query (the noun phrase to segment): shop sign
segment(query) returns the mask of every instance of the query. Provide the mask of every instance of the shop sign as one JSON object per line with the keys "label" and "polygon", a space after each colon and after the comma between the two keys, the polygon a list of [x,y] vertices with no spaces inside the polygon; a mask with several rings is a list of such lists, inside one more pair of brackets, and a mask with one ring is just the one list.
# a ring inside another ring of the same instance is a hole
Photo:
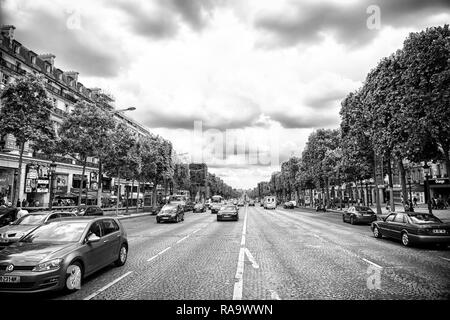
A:
{"label": "shop sign", "polygon": [[435,182],[437,184],[443,184],[447,183],[446,179],[436,179]]}

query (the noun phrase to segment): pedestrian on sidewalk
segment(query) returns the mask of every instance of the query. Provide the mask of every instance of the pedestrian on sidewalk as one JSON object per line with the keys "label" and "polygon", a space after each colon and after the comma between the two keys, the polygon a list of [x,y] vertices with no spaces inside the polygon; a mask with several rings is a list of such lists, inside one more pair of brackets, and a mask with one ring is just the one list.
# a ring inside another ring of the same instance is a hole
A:
{"label": "pedestrian on sidewalk", "polygon": [[417,207],[417,198],[415,197],[413,198],[414,206]]}

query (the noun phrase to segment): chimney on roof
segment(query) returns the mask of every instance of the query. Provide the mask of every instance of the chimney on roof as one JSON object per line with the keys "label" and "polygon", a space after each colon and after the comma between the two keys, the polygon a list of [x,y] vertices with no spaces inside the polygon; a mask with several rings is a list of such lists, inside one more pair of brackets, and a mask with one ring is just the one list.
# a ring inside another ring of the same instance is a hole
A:
{"label": "chimney on roof", "polygon": [[79,73],[75,71],[68,71],[63,73],[65,74],[65,75],[72,78],[72,80],[73,78],[76,84],[78,81],[78,77]]}
{"label": "chimney on roof", "polygon": [[11,39],[12,41],[14,38],[14,31],[16,28],[12,25],[2,25],[1,28],[1,34]]}
{"label": "chimney on roof", "polygon": [[39,58],[50,63],[53,69],[54,66],[54,63],[55,55],[50,53],[46,54],[44,54],[38,55]]}
{"label": "chimney on roof", "polygon": [[97,95],[101,93],[101,88],[96,87],[94,88],[90,88],[92,94],[93,94]]}

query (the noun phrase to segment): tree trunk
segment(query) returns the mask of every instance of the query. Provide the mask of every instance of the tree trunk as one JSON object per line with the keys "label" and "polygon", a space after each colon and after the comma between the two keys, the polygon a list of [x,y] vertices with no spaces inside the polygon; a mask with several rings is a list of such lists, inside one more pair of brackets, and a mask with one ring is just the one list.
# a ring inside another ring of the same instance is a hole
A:
{"label": "tree trunk", "polygon": [[138,213],[139,206],[140,194],[140,182],[138,179],[137,190],[137,196],[136,209],[136,213]]}
{"label": "tree trunk", "polygon": [[155,209],[156,211],[157,205],[157,184],[155,180],[153,183],[153,209]]}
{"label": "tree trunk", "polygon": [[102,207],[102,200],[101,202],[102,196],[102,163],[100,159],[99,161],[99,166],[98,181],[97,198],[97,205],[100,207]]}
{"label": "tree trunk", "polygon": [[12,203],[13,208],[17,208],[17,203],[19,199],[20,191],[21,178],[22,174],[23,157],[25,142],[21,142],[20,145],[19,155],[18,172],[17,178],[15,182]]}
{"label": "tree trunk", "polygon": [[86,165],[87,161],[87,157],[84,157],[83,162],[82,173],[81,182],[79,190],[78,202],[78,206],[80,206],[81,205],[82,195],[84,180]]}
{"label": "tree trunk", "polygon": [[402,190],[402,204],[406,212],[406,207],[408,196],[406,182],[406,178],[405,169],[401,158],[400,157],[397,161],[400,177],[401,186]]}
{"label": "tree trunk", "polygon": [[117,172],[118,186],[117,190],[116,209],[116,216],[118,216],[118,211],[120,199],[120,186],[121,188],[120,179],[120,169],[118,169]]}
{"label": "tree trunk", "polygon": [[327,176],[325,180],[326,182],[326,198],[327,208],[329,209],[331,204],[329,203],[331,202],[330,199],[329,186],[330,188],[329,179]]}
{"label": "tree trunk", "polygon": [[395,210],[395,206],[393,192],[393,181],[392,168],[391,159],[389,155],[387,165],[387,170],[389,182],[389,186],[390,202],[390,208],[393,213]]}
{"label": "tree trunk", "polygon": [[377,177],[377,156],[375,150],[374,152],[374,171],[373,169],[374,175],[375,192],[376,206],[377,214],[380,215],[382,214],[380,197],[379,193]]}

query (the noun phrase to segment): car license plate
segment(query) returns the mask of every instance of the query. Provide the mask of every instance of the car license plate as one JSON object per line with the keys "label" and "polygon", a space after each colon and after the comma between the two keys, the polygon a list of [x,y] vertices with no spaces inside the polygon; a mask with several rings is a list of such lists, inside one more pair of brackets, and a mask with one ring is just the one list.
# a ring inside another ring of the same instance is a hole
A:
{"label": "car license plate", "polygon": [[445,234],[446,232],[446,230],[444,229],[433,229],[433,233],[441,234]]}
{"label": "car license plate", "polygon": [[0,283],[19,283],[20,281],[20,277],[18,276],[0,276]]}

